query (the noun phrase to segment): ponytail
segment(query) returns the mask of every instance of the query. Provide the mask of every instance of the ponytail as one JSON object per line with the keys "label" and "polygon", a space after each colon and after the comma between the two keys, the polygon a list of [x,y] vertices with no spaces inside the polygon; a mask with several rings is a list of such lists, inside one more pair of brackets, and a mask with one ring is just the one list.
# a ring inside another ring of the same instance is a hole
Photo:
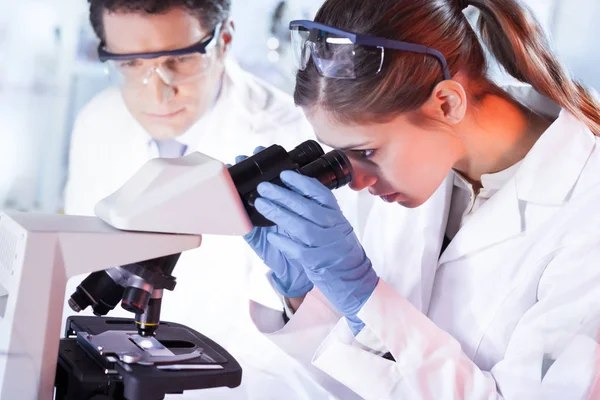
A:
{"label": "ponytail", "polygon": [[468,4],[479,9],[480,15],[478,23],[482,38],[494,56],[509,74],[515,78],[530,85],[539,92],[557,103],[587,125],[594,134],[600,136],[600,103],[585,87],[572,79],[550,49],[543,30],[530,13],[515,0],[468,0]]}

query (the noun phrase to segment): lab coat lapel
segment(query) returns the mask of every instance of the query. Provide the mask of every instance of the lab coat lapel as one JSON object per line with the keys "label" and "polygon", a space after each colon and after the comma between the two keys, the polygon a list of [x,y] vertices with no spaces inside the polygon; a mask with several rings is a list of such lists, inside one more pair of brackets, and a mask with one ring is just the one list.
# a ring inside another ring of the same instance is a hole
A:
{"label": "lab coat lapel", "polygon": [[541,137],[525,159],[515,177],[517,185],[519,198],[530,203],[548,206],[560,206],[569,200],[571,193],[585,166],[595,146],[595,137],[586,125],[566,111],[562,111],[557,119]]}
{"label": "lab coat lapel", "polygon": [[594,136],[584,124],[566,111],[562,111],[556,120],[539,139],[524,159],[514,177],[497,193],[481,207],[459,231],[440,258],[440,264],[446,263],[507,240],[525,231],[534,229],[553,215],[555,211],[568,202],[572,191],[595,146]]}
{"label": "lab coat lapel", "polygon": [[521,233],[524,224],[516,189],[515,179],[513,178],[507,184],[482,206],[458,232],[441,256],[439,264],[449,262],[490,246],[507,240]]}

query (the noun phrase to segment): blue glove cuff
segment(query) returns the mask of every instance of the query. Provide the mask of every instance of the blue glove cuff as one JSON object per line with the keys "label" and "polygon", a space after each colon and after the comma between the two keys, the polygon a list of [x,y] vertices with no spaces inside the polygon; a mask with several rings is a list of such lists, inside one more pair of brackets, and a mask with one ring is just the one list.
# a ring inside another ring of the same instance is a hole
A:
{"label": "blue glove cuff", "polygon": [[365,303],[369,300],[379,281],[379,278],[375,271],[370,266],[370,260],[369,262],[369,268],[365,271],[364,275],[353,282],[351,293],[346,294],[346,303],[344,308],[339,310],[346,316],[355,316],[361,310]]}
{"label": "blue glove cuff", "polygon": [[306,283],[300,287],[289,287],[289,288],[282,284],[282,283],[272,271],[269,277],[271,277],[271,281],[276,290],[283,296],[287,298],[292,298],[301,297],[305,295],[313,289],[314,285],[308,278]]}
{"label": "blue glove cuff", "polygon": [[365,326],[366,326],[364,322],[357,317],[355,316],[347,316],[345,319],[350,329],[354,335],[356,337]]}

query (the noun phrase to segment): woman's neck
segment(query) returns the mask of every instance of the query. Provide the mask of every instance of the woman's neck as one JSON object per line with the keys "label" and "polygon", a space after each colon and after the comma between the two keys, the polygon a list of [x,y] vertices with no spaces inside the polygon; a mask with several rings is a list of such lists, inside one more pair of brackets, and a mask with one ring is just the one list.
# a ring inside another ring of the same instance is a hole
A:
{"label": "woman's neck", "polygon": [[491,94],[484,97],[478,105],[469,113],[457,128],[461,133],[466,154],[453,167],[476,186],[480,187],[481,175],[498,172],[510,167],[524,158],[544,131],[550,126],[551,122],[524,107],[507,96]]}

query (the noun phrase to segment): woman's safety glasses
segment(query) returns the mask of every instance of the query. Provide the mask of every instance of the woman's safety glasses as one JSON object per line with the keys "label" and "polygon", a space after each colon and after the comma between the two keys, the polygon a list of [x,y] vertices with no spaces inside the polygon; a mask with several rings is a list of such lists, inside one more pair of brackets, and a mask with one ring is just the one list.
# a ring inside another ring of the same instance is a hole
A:
{"label": "woman's safety glasses", "polygon": [[220,23],[212,32],[208,38],[186,48],[166,51],[147,53],[119,54],[107,52],[101,42],[98,49],[99,61],[106,62],[107,71],[111,77],[115,77],[120,85],[133,86],[147,85],[153,73],[157,74],[166,85],[175,86],[196,80],[206,73],[211,64],[211,54],[213,49],[218,41],[216,39],[220,33]]}
{"label": "woman's safety glasses", "polygon": [[436,57],[441,64],[445,80],[451,79],[446,59],[439,51],[417,44],[386,39],[379,37],[348,32],[322,24],[305,20],[297,20],[290,23],[290,27],[293,47],[298,69],[304,70],[311,58],[319,73],[325,77],[341,79],[354,79],[377,75],[382,69],[386,49],[425,54]]}

